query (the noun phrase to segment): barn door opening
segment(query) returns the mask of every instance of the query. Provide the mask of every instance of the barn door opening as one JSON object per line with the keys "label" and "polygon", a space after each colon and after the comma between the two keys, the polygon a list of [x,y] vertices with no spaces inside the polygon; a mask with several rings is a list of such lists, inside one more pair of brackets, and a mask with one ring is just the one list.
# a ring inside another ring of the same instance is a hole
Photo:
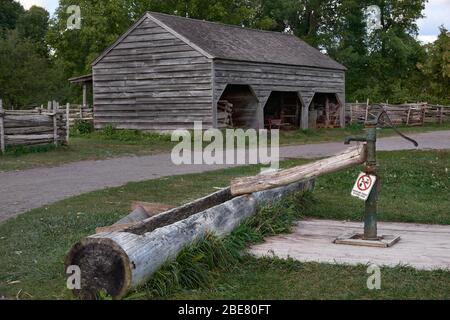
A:
{"label": "barn door opening", "polygon": [[309,120],[309,128],[339,128],[340,124],[341,110],[342,106],[336,94],[332,93],[316,93],[312,101],[310,109]]}
{"label": "barn door opening", "polygon": [[228,85],[227,86],[219,100],[217,107],[217,112],[218,128],[242,128],[246,129],[251,128],[258,129],[258,100],[249,85]]}
{"label": "barn door opening", "polygon": [[269,129],[282,129],[291,130],[298,129],[300,125],[301,113],[301,102],[297,93],[295,92],[289,92],[273,91],[270,96],[264,108],[264,117],[265,127]]}

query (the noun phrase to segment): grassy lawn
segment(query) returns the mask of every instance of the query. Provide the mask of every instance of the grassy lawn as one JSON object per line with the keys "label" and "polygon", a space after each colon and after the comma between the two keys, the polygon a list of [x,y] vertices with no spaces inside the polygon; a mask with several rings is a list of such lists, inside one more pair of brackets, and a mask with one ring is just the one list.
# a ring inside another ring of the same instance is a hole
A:
{"label": "grassy lawn", "polygon": [[[70,298],[70,294],[65,288],[65,277],[62,269],[66,252],[78,240],[93,233],[96,227],[112,224],[120,218],[128,214],[130,202],[138,200],[178,205],[215,191],[215,187],[226,187],[232,177],[255,174],[258,167],[243,167],[201,174],[172,177],[137,183],[130,183],[123,187],[107,189],[75,197],[32,211],[0,225],[0,296],[41,299],[53,299]],[[308,299],[342,298],[347,299],[364,298],[450,298],[450,273],[438,271],[433,272],[417,271],[406,268],[388,268],[383,271],[383,290],[376,292],[368,291],[365,285],[367,277],[366,268],[265,260],[246,257],[235,266],[233,272],[216,270],[209,285],[196,290],[178,290],[163,298],[185,299],[206,298],[252,298],[268,299],[273,298]],[[383,188],[380,206],[380,220],[393,221],[450,224],[450,151],[435,152],[410,151],[406,152],[380,152],[380,160]],[[359,169],[354,169],[320,178],[311,204],[301,212],[302,216],[343,219],[362,220],[363,205],[360,201],[352,199],[349,194]],[[284,167],[304,163],[303,159],[284,163]]]}
{"label": "grassy lawn", "polygon": [[367,266],[343,266],[313,263],[301,263],[293,260],[261,259],[247,257],[230,272],[217,272],[208,288],[189,290],[181,290],[167,297],[173,300],[221,300],[225,299],[250,300],[299,300],[303,299],[310,300],[385,299],[450,299],[450,273],[442,271],[428,272],[419,271],[409,268],[382,268],[382,285],[381,290],[368,290],[366,285],[367,279]]}
{"label": "grassy lawn", "polygon": [[[30,168],[55,166],[76,161],[89,160],[99,160],[121,156],[134,155],[147,155],[170,151],[175,144],[170,141],[170,136],[160,136],[152,134],[141,134],[133,132],[121,132],[105,133],[100,131],[87,135],[78,135],[71,138],[69,146],[49,150],[45,149],[31,150],[31,152],[23,152],[23,150],[10,151],[5,155],[0,155],[0,171],[4,171],[21,170]],[[322,129],[314,130],[282,132],[280,139],[280,145],[290,145],[344,141],[346,136],[363,133],[360,127],[356,127],[343,129]],[[401,131],[407,133],[419,133],[450,129],[450,123],[446,123],[442,125],[429,125],[425,127],[417,127],[401,128]],[[390,129],[383,129],[380,133],[381,137],[392,136],[396,134]]]}

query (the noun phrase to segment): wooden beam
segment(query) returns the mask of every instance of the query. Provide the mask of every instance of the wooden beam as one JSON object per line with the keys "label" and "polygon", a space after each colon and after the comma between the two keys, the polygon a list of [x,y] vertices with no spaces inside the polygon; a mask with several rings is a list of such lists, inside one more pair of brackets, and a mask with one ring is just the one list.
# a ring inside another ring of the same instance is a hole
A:
{"label": "wooden beam", "polygon": [[6,149],[5,140],[4,121],[4,111],[2,103],[2,101],[0,98],[0,151],[2,154],[5,153]]}
{"label": "wooden beam", "polygon": [[53,103],[53,117],[52,115],[53,120],[53,124],[54,130],[53,134],[54,144],[56,146],[58,146],[58,122],[57,118],[58,110],[58,104],[55,100]]}
{"label": "wooden beam", "polygon": [[87,86],[84,82],[83,84],[83,107],[86,107],[87,105]]}
{"label": "wooden beam", "polygon": [[70,139],[70,103],[67,103],[66,106],[66,144],[68,144]]}
{"label": "wooden beam", "polygon": [[300,166],[270,174],[263,174],[251,177],[238,178],[233,180],[231,184],[231,192],[233,196],[243,195],[279,187],[300,181],[303,181],[323,175],[339,171],[364,163],[367,158],[367,148],[365,144],[359,146],[350,148],[344,152],[335,156],[312,163]]}

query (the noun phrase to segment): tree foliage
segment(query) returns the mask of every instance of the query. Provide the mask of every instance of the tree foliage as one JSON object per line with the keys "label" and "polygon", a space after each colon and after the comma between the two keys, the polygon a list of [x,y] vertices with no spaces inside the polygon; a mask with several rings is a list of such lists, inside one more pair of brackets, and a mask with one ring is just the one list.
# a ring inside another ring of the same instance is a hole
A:
{"label": "tree foliage", "polygon": [[423,63],[419,64],[419,68],[425,77],[424,78],[424,83],[421,83],[424,93],[428,95],[430,99],[434,99],[439,98],[441,103],[445,103],[450,101],[450,32],[442,26],[440,29],[440,33],[438,39],[433,43],[426,46],[427,53]]}
{"label": "tree foliage", "polygon": [[[399,102],[424,100],[450,104],[449,89],[449,38],[447,30],[442,29],[438,40],[433,44],[424,46],[417,39],[417,20],[421,17],[426,0],[397,1],[393,0],[172,0],[119,0],[103,1],[81,0],[61,0],[53,18],[49,20],[48,14],[43,8],[33,7],[27,11],[15,0],[1,0],[0,5],[0,29],[2,62],[0,78],[0,96],[16,104],[36,102],[42,104],[44,99],[76,102],[80,99],[79,88],[68,84],[67,78],[91,72],[91,63],[98,56],[147,11],[153,11],[249,27],[282,32],[289,32],[301,38],[348,67],[346,77],[347,101],[363,100]],[[68,29],[67,22],[72,13],[66,11],[70,5],[78,5],[81,9],[81,29]],[[376,4],[380,9],[380,26],[376,29],[368,29],[366,8]],[[27,82],[38,79],[39,84]]]}
{"label": "tree foliage", "polygon": [[19,20],[20,15],[24,13],[24,9],[20,3],[14,0],[2,0],[0,3],[0,30],[4,32],[7,30],[15,29],[18,18]]}
{"label": "tree foliage", "polygon": [[17,31],[9,31],[4,39],[0,39],[0,85],[1,91],[0,96],[4,101],[5,105],[20,106],[42,102],[47,99],[46,95],[47,83],[49,79],[46,77],[49,69],[49,61],[35,50],[35,44],[29,40],[20,38]]}

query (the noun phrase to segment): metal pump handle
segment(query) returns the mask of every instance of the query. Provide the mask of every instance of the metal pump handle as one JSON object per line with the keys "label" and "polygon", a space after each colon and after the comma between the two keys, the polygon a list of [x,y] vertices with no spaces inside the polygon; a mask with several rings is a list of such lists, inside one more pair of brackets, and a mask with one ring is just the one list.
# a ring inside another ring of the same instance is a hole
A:
{"label": "metal pump handle", "polygon": [[[415,147],[417,148],[419,145],[417,141],[407,136],[398,130],[393,124],[387,112],[383,106],[382,109],[383,110],[378,116],[376,120],[376,124],[377,126],[380,122],[381,121],[385,124],[386,124],[391,128],[400,136],[406,140],[414,144]],[[385,115],[387,119],[387,122],[381,120],[381,119],[383,115]]]}

